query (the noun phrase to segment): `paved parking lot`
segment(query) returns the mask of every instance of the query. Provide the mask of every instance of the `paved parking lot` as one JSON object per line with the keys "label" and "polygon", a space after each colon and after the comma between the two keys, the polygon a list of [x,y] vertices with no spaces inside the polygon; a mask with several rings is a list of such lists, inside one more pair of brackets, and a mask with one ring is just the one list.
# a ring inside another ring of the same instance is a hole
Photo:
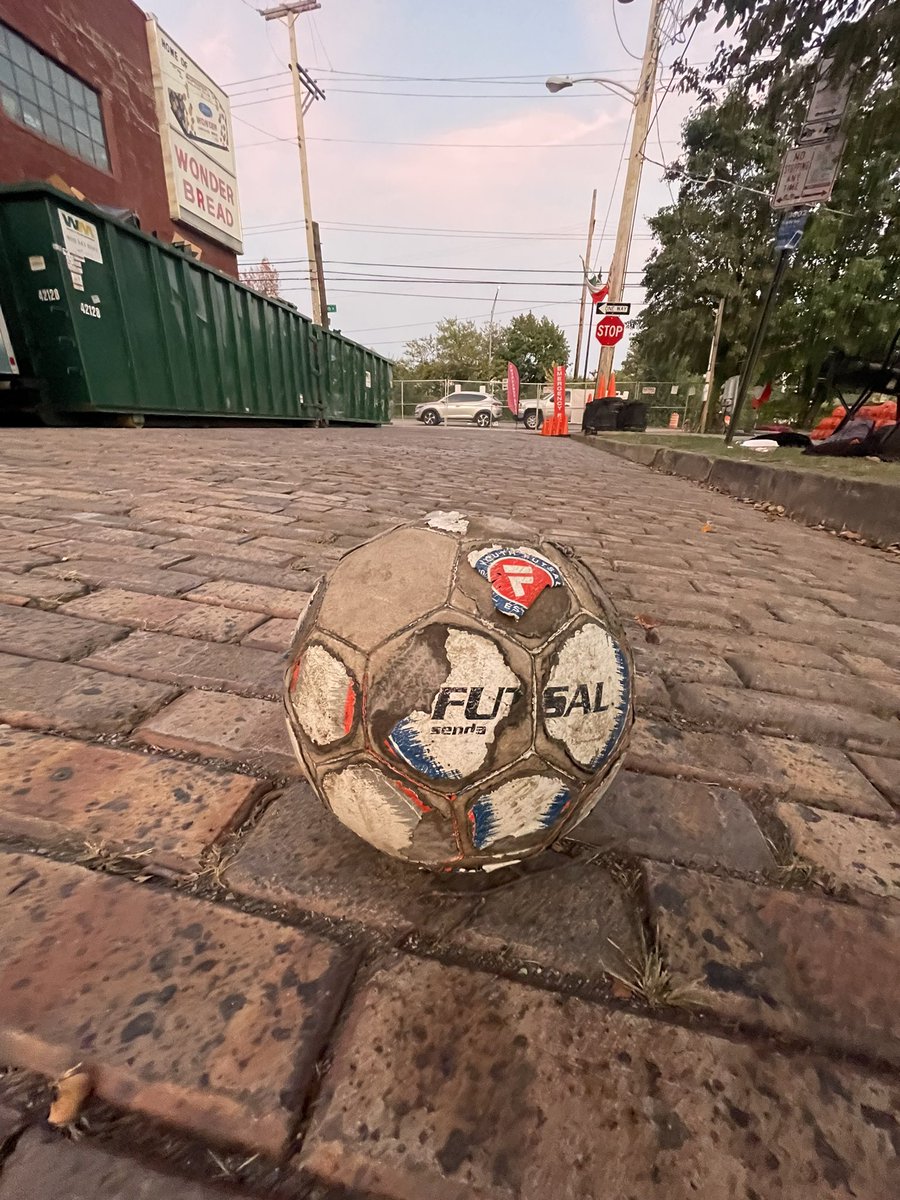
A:
{"label": "paved parking lot", "polygon": [[[900,657],[897,560],[570,442],[505,431],[428,430],[407,424],[390,429],[3,430],[0,460],[0,935],[5,951],[0,977],[0,1200],[77,1195],[212,1198],[224,1187],[244,1196],[376,1196],[405,1200],[685,1197],[812,1200],[834,1195],[879,1200],[898,1191],[900,1028]],[[277,701],[289,631],[315,579],[355,542],[438,507],[513,517],[571,544],[601,576],[629,625],[638,673],[638,719],[626,767],[606,801],[557,852],[499,882],[439,880],[377,855],[323,812],[298,774]],[[96,1086],[77,1140],[42,1129],[50,1078],[84,1062]]]}

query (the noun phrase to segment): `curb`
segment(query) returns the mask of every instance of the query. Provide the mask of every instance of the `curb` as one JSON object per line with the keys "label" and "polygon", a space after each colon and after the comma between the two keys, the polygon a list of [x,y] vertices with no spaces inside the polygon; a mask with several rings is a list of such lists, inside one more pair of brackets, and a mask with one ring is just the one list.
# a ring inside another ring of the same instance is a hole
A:
{"label": "curb", "polygon": [[850,530],[875,545],[884,547],[900,543],[900,484],[848,479],[736,460],[730,460],[657,446],[615,442],[610,439],[575,435],[572,439],[660,472],[685,478],[738,498],[772,503],[783,507],[787,515],[802,523],[840,532]]}

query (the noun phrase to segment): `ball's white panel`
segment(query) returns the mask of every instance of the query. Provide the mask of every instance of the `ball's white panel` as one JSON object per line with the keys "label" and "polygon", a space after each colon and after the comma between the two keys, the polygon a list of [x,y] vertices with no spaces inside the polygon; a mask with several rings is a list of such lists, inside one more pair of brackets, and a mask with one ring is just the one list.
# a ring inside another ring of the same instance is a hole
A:
{"label": "ball's white panel", "polygon": [[581,627],[564,641],[540,699],[540,709],[547,732],[563,745],[574,762],[585,769],[598,770],[617,743],[630,714],[630,683],[628,663],[625,655],[604,627],[591,623]]}
{"label": "ball's white panel", "polygon": [[437,510],[426,515],[424,522],[430,527],[444,532],[456,534],[466,534],[468,527],[468,519],[461,513],[455,510],[447,511]]}
{"label": "ball's white panel", "polygon": [[416,828],[428,806],[420,806],[411,797],[396,789],[378,768],[362,764],[355,764],[325,776],[322,787],[334,815],[357,835],[384,852],[402,855],[411,845]]}
{"label": "ball's white panel", "polygon": [[554,563],[534,550],[526,547],[511,548],[494,545],[471,552],[468,556],[469,565],[490,583],[493,603],[497,611],[519,620],[547,587],[565,587],[562,575]]}
{"label": "ball's white panel", "polygon": [[571,785],[561,779],[545,775],[526,775],[508,780],[476,800],[471,806],[468,814],[470,833],[473,845],[479,851],[504,838],[522,837],[553,826],[566,809],[571,798]]}
{"label": "ball's white panel", "polygon": [[459,629],[449,629],[445,646],[449,669],[444,683],[437,691],[429,711],[415,710],[394,725],[388,737],[388,743],[393,753],[421,774],[431,779],[466,779],[479,769],[486,760],[499,723],[506,718],[522,690],[520,682],[496,644],[487,638]]}
{"label": "ball's white panel", "polygon": [[329,745],[351,733],[356,713],[356,689],[345,665],[322,645],[312,644],[303,653],[291,689],[291,703],[298,722],[312,741],[321,747]]}

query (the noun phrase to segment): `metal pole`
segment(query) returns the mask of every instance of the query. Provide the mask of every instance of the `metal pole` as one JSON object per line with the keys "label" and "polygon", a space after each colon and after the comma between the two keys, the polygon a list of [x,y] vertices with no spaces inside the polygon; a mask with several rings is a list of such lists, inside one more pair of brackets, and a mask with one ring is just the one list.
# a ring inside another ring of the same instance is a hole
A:
{"label": "metal pole", "polygon": [[297,141],[300,163],[305,228],[313,319],[316,324],[323,325],[327,314],[324,301],[324,281],[320,282],[316,256],[304,125],[303,106],[297,50],[295,26],[298,14],[292,12],[287,18],[289,31],[291,62],[291,72],[294,92]]}
{"label": "metal pole", "polygon": [[[635,98],[634,121],[629,156],[610,275],[609,302],[618,302],[622,300],[644,158],[645,143],[648,136],[660,48],[658,13],[661,0],[652,0],[639,84]],[[614,347],[605,347],[601,350],[598,374],[609,376],[613,366]]]}
{"label": "metal pole", "polygon": [[704,383],[700,424],[700,433],[705,433],[707,424],[709,404],[713,385],[720,336],[726,299],[722,297],[719,302],[713,336],[711,342],[708,365]]}
{"label": "metal pole", "polygon": [[[576,379],[580,361],[584,326],[585,306],[587,294],[587,275],[585,275],[582,286],[576,350],[574,361]],[[593,191],[587,237],[585,259],[585,273],[590,272],[590,267],[593,235],[595,226],[595,217],[597,193],[596,187]]]}
{"label": "metal pole", "polygon": [[757,322],[741,375],[733,411],[725,435],[725,444],[731,444],[751,381],[755,373],[760,351],[764,340],[777,292],[790,258],[791,249],[783,249],[779,253],[776,267],[760,310]]}
{"label": "metal pole", "polygon": [[496,305],[499,295],[500,289],[499,285],[496,290],[495,295],[490,314],[489,325],[488,369],[488,372],[493,375],[492,365],[493,349],[494,316]]}

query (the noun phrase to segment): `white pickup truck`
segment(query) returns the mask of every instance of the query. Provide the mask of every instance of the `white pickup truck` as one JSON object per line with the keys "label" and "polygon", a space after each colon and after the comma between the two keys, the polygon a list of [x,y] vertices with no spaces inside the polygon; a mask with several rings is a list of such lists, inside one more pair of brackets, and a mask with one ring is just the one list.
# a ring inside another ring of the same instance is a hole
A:
{"label": "white pickup truck", "polygon": [[[520,415],[527,429],[539,429],[546,417],[552,415],[554,406],[552,389],[548,389],[543,392],[538,400],[523,398],[520,403]],[[592,388],[567,388],[565,393],[567,418],[570,423],[574,420],[579,424],[586,404],[593,394]]]}

